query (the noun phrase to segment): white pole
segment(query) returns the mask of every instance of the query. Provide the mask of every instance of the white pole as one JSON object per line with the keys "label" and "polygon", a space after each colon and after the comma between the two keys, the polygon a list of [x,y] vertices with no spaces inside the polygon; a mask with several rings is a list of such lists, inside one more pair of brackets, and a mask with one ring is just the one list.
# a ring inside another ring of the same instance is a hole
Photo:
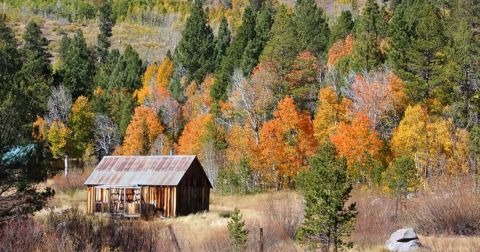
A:
{"label": "white pole", "polygon": [[68,155],[65,155],[65,158],[64,163],[65,169],[64,173],[65,177],[67,176],[68,172]]}
{"label": "white pole", "polygon": [[3,3],[2,9],[3,15],[4,17],[6,14],[6,0],[4,0]]}

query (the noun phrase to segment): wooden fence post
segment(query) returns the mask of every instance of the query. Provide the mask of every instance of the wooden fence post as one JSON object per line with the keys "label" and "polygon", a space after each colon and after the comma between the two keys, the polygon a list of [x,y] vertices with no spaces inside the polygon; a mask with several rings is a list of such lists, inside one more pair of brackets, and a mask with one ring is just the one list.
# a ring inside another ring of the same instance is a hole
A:
{"label": "wooden fence post", "polygon": [[179,252],[181,251],[179,246],[178,241],[173,230],[172,226],[170,225],[168,225],[168,229],[170,234],[170,239],[171,239],[174,246],[174,251],[178,251]]}
{"label": "wooden fence post", "polygon": [[264,243],[263,232],[263,228],[260,228],[259,243],[259,251],[262,252],[264,251]]}

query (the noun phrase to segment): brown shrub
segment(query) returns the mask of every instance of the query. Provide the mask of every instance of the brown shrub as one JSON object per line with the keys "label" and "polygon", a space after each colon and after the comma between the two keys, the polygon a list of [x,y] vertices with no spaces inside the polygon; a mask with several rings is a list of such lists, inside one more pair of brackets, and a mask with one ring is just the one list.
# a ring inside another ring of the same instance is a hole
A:
{"label": "brown shrub", "polygon": [[283,228],[284,232],[288,235],[290,239],[294,239],[297,230],[301,224],[303,220],[303,203],[301,197],[297,194],[289,192],[284,192],[282,193],[272,194],[266,202],[266,206],[264,212],[268,220],[275,223],[280,227]]}
{"label": "brown shrub", "polygon": [[356,190],[352,196],[352,201],[356,201],[358,213],[354,230],[351,237],[352,241],[357,247],[366,248],[374,246],[379,244],[383,244],[394,231],[401,227],[400,218],[395,218],[395,214],[396,204],[395,199],[385,194],[366,191]]}
{"label": "brown shrub", "polygon": [[42,227],[35,222],[29,218],[19,218],[4,222],[0,226],[0,251],[38,251],[38,245],[43,243],[44,236]]}
{"label": "brown shrub", "polygon": [[83,172],[77,172],[73,173],[73,172],[69,173],[66,177],[62,174],[55,175],[52,179],[52,187],[55,191],[60,192],[60,191],[67,192],[85,188],[84,187],[84,183],[88,177],[90,173],[88,169]]}
{"label": "brown shrub", "polygon": [[61,245],[66,244],[61,250],[69,250],[69,247],[76,251],[81,251],[91,249],[98,251],[105,249],[125,251],[154,251],[157,245],[158,235],[162,226],[160,225],[138,225],[138,222],[111,218],[105,219],[92,216],[84,216],[75,209],[64,215],[60,215],[50,214],[47,218],[45,224],[46,232],[54,237],[55,243]]}
{"label": "brown shrub", "polygon": [[460,187],[454,185],[450,185],[433,192],[425,193],[414,199],[412,203],[416,206],[408,210],[408,221],[423,235],[439,234],[446,235],[480,235],[480,197],[477,193],[472,192],[471,188],[464,185]]}

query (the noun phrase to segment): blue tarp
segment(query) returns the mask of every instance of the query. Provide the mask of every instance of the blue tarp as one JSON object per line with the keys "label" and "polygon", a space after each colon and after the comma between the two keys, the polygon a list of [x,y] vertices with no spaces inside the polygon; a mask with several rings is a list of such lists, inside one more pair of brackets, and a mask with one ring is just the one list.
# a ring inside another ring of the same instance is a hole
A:
{"label": "blue tarp", "polygon": [[28,144],[28,145],[22,146],[17,146],[10,149],[1,156],[1,160],[3,165],[5,166],[20,165],[27,165],[28,162],[35,151],[36,144]]}

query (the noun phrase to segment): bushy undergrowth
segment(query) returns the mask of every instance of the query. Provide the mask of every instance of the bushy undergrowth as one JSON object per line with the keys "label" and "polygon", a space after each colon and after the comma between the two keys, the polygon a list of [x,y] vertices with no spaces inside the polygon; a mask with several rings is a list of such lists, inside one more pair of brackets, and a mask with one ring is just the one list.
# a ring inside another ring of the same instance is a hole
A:
{"label": "bushy undergrowth", "polygon": [[413,200],[415,207],[408,212],[409,221],[421,234],[428,235],[480,235],[480,195],[472,190],[468,183],[462,183],[459,186],[451,185],[445,187],[433,193],[424,194]]}
{"label": "bushy undergrowth", "polygon": [[66,176],[66,177],[62,174],[55,175],[52,179],[53,181],[53,189],[57,191],[72,191],[78,189],[83,189],[84,187],[84,183],[89,173],[71,173]]}
{"label": "bushy undergrowth", "polygon": [[[216,194],[212,196],[211,212],[170,219],[157,219],[152,221],[111,219],[85,215],[75,209],[64,215],[51,214],[32,218],[16,219],[0,225],[0,251],[128,251],[173,251],[173,245],[167,225],[172,225],[180,247],[184,251],[225,251],[230,248],[227,229],[228,216],[221,217],[221,213],[228,213],[236,206],[244,213],[246,228],[249,232],[246,247],[247,251],[259,250],[260,227],[264,230],[264,251],[292,251],[300,249],[294,238],[303,216],[302,198],[295,192],[284,192],[223,196]],[[472,190],[470,182],[460,182],[456,185],[444,184],[439,187],[429,186],[429,190],[420,192],[408,199],[401,202],[398,213],[395,215],[396,199],[388,194],[376,191],[356,189],[351,200],[357,202],[358,215],[354,231],[349,239],[354,243],[356,251],[367,251],[372,249],[381,248],[392,232],[403,227],[414,227],[426,242],[434,251],[442,251],[448,244],[432,246],[428,244],[438,244],[430,235],[446,236],[465,235],[480,235],[480,196]],[[469,249],[480,243],[480,239],[463,241]],[[463,246],[461,241],[454,240],[458,246]]]}
{"label": "bushy undergrowth", "polygon": [[37,222],[32,219],[19,219],[6,223],[0,232],[2,239],[2,247],[1,251],[102,251],[106,250],[115,251],[156,251],[161,237],[168,237],[160,234],[167,232],[162,225],[139,225],[134,221],[101,218],[90,216],[86,216],[75,210],[63,215],[50,214],[42,220]]}
{"label": "bushy undergrowth", "polygon": [[358,211],[354,232],[352,234],[351,238],[356,247],[365,248],[371,247],[372,245],[379,244],[383,244],[388,239],[389,235],[397,229],[403,227],[401,222],[402,216],[395,218],[395,199],[386,194],[369,192],[368,191],[364,192],[359,190],[356,190],[351,200],[356,202]]}

